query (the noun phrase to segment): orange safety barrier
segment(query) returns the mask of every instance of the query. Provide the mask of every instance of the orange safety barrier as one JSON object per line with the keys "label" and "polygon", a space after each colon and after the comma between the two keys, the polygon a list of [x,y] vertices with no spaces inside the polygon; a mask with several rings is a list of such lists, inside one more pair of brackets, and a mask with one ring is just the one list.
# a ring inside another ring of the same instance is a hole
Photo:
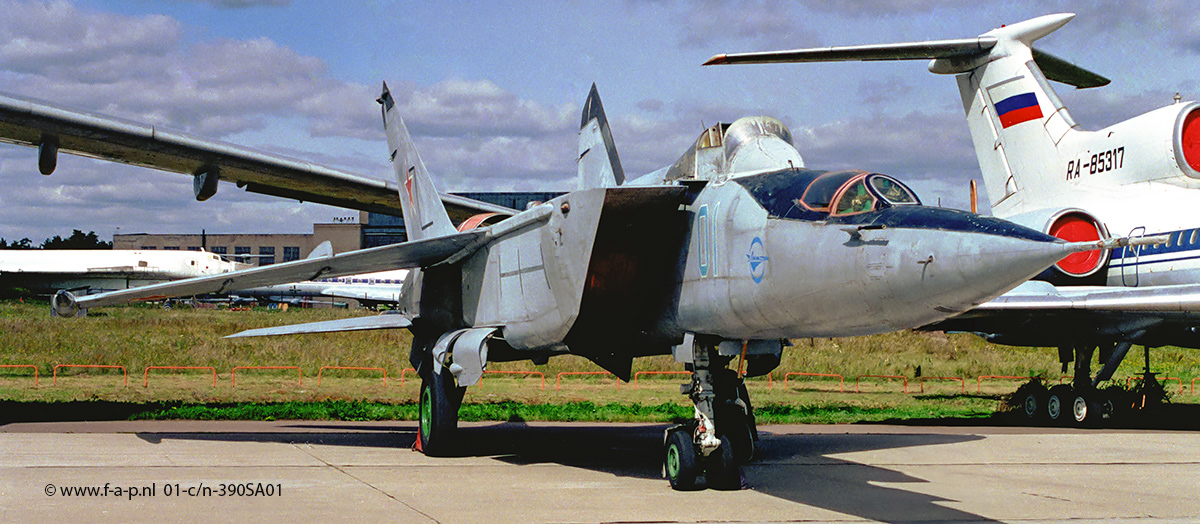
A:
{"label": "orange safety barrier", "polygon": [[[556,391],[560,390],[560,384],[562,376],[595,375],[606,375],[611,376],[616,379],[615,375],[606,371],[594,371],[590,372],[561,372],[556,375]],[[620,380],[617,378],[616,383],[618,390],[620,387]]]}
{"label": "orange safety barrier", "polygon": [[302,371],[300,367],[296,366],[241,366],[237,367],[234,367],[232,371],[232,386],[236,388],[236,371],[240,369],[247,370],[283,369],[295,369],[298,373],[298,386],[302,386]]}
{"label": "orange safety barrier", "polygon": [[907,389],[908,383],[907,378],[903,376],[887,375],[861,375],[856,378],[856,393],[860,392],[859,389],[859,383],[862,378],[876,378],[897,379],[901,379],[903,382],[903,392],[907,394],[909,389]]}
{"label": "orange safety barrier", "polygon": [[[545,385],[545,378],[544,373],[536,371],[497,371],[485,370],[483,374],[499,374],[522,375],[529,375],[536,376],[541,378],[541,385],[540,389],[544,391]],[[479,385],[483,386],[483,378],[481,375]]]}
{"label": "orange safety barrier", "polygon": [[939,380],[958,381],[960,384],[960,392],[965,394],[965,382],[963,378],[957,377],[921,377],[920,384],[920,392],[924,394],[924,382],[927,380]]}
{"label": "orange safety barrier", "polygon": [[217,374],[214,367],[202,366],[149,366],[145,368],[144,377],[144,387],[148,387],[148,374],[151,369],[166,370],[210,370],[212,375],[212,386],[216,388],[216,380]]}
{"label": "orange safety barrier", "polygon": [[38,386],[38,368],[34,365],[0,365],[0,368],[32,368],[34,372],[35,386]]}
{"label": "orange safety barrier", "polygon": [[839,392],[844,392],[844,377],[838,374],[818,373],[789,372],[791,373],[785,373],[783,386],[783,390],[787,390],[789,380],[791,376],[801,376],[818,377],[837,378],[839,381]]}
{"label": "orange safety barrier", "polygon": [[387,386],[387,374],[386,369],[378,367],[364,367],[342,366],[324,366],[318,369],[318,386],[321,386],[322,372],[327,369],[348,370],[370,370],[372,371],[377,370],[383,372],[383,385]]}
{"label": "orange safety barrier", "polygon": [[640,375],[691,375],[693,372],[685,371],[643,371],[634,373],[633,389],[638,389],[638,380]]}
{"label": "orange safety barrier", "polygon": [[405,376],[407,372],[411,371],[414,375],[418,374],[414,368],[405,368],[401,370],[400,381],[400,385],[403,386],[404,384]]}
{"label": "orange safety barrier", "polygon": [[[1168,381],[1176,381],[1179,385],[1178,394],[1183,394],[1183,388],[1182,381],[1180,378],[1172,377],[1163,377],[1158,380],[1165,382]],[[1131,381],[1134,380],[1142,380],[1143,378],[1139,376],[1135,376],[1127,378],[1127,382],[1126,389],[1130,389]],[[1195,380],[1193,380],[1192,385],[1194,393],[1194,386]]]}
{"label": "orange safety barrier", "polygon": [[981,376],[977,377],[977,393],[981,393],[981,383],[983,379],[998,379],[1021,380],[1032,380],[1032,377],[1026,376],[1008,376],[986,375]]}
{"label": "orange safety barrier", "polygon": [[116,365],[83,365],[65,364],[55,365],[53,372],[53,378],[52,385],[56,385],[57,373],[59,368],[95,368],[118,369],[122,370],[124,377],[124,385],[127,386],[128,382],[128,375],[127,370],[124,366]]}

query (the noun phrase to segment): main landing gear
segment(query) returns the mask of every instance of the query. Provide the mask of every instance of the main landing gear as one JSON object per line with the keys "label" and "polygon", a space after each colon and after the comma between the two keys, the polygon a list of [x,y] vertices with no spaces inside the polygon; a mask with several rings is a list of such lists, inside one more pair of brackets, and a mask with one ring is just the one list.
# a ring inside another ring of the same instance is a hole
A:
{"label": "main landing gear", "polygon": [[681,392],[691,398],[695,407],[695,418],[687,423],[668,429],[664,437],[664,473],[673,488],[679,490],[690,490],[698,488],[702,476],[707,486],[714,489],[731,490],[741,489],[745,481],[741,467],[755,458],[758,435],[753,411],[744,382],[739,373],[726,368],[734,357],[722,355],[716,344],[703,344],[698,341],[693,347],[689,368],[692,372],[691,382],[682,386]]}
{"label": "main landing gear", "polygon": [[[1131,342],[1102,344],[1098,346],[1085,344],[1059,347],[1059,356],[1065,373],[1069,364],[1074,363],[1074,378],[1071,384],[1060,384],[1047,388],[1038,381],[1021,386],[1014,395],[1013,402],[1022,416],[1032,422],[1046,422],[1053,425],[1091,427],[1108,424],[1131,413],[1152,410],[1159,406],[1165,398],[1165,390],[1149,369],[1149,347],[1145,348],[1145,365],[1141,381],[1135,389],[1128,391],[1116,385],[1098,389],[1099,383],[1109,380],[1131,347]],[[1090,375],[1090,363],[1097,352],[1104,365],[1094,378]]]}
{"label": "main landing gear", "polygon": [[443,368],[440,374],[430,370],[422,380],[419,403],[418,447],[428,456],[447,456],[452,448],[451,441],[457,425],[458,413],[466,388],[456,386],[455,380],[448,369]]}

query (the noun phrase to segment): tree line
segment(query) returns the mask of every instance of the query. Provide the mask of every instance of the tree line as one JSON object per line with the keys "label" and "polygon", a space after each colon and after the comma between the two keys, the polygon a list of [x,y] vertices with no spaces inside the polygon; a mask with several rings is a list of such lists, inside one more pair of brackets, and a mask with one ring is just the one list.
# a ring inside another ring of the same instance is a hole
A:
{"label": "tree line", "polygon": [[85,233],[75,228],[67,239],[57,235],[46,239],[39,245],[34,245],[28,237],[10,242],[4,238],[0,238],[0,249],[112,249],[112,243],[99,239],[96,233],[92,231]]}

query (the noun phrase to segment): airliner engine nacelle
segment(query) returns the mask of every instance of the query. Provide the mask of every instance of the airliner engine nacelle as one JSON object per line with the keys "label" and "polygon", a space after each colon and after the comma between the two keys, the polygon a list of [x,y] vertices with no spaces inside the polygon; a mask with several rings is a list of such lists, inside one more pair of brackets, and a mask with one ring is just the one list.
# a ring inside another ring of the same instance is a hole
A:
{"label": "airliner engine nacelle", "polygon": [[1065,172],[1065,180],[1085,182],[1088,177],[1108,174],[1119,183],[1158,181],[1194,188],[1200,188],[1200,103],[1190,102],[1165,107],[1127,120],[1098,131],[1069,134],[1060,146]]}
{"label": "airliner engine nacelle", "polygon": [[[1090,213],[1076,209],[1066,209],[1061,211],[1049,221],[1045,233],[1072,242],[1091,241],[1109,238],[1110,234],[1104,224]],[[1096,276],[1101,286],[1107,273],[1100,270],[1106,268],[1110,259],[1111,252],[1107,250],[1096,250],[1084,252],[1074,253],[1055,264],[1052,271],[1056,270],[1066,277],[1069,283],[1083,283],[1075,280]],[[1058,277],[1051,280],[1063,280]]]}

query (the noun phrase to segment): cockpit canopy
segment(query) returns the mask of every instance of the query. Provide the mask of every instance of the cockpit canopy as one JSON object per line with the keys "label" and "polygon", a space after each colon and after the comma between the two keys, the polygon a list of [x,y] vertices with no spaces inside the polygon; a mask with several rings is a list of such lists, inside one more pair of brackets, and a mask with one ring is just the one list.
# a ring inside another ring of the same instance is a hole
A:
{"label": "cockpit canopy", "polygon": [[793,219],[814,220],[830,217],[855,215],[887,207],[921,204],[915,193],[897,180],[886,175],[859,171],[818,171],[799,169],[789,169],[736,179],[772,217]]}
{"label": "cockpit canopy", "polygon": [[[763,169],[798,167],[804,167],[803,160],[795,149],[792,135],[786,125],[774,118],[765,116],[742,117],[731,124],[723,123],[715,124],[702,132],[694,144],[667,171],[663,180],[696,179],[709,180],[723,173],[745,172]],[[746,147],[752,143],[755,147]]]}

